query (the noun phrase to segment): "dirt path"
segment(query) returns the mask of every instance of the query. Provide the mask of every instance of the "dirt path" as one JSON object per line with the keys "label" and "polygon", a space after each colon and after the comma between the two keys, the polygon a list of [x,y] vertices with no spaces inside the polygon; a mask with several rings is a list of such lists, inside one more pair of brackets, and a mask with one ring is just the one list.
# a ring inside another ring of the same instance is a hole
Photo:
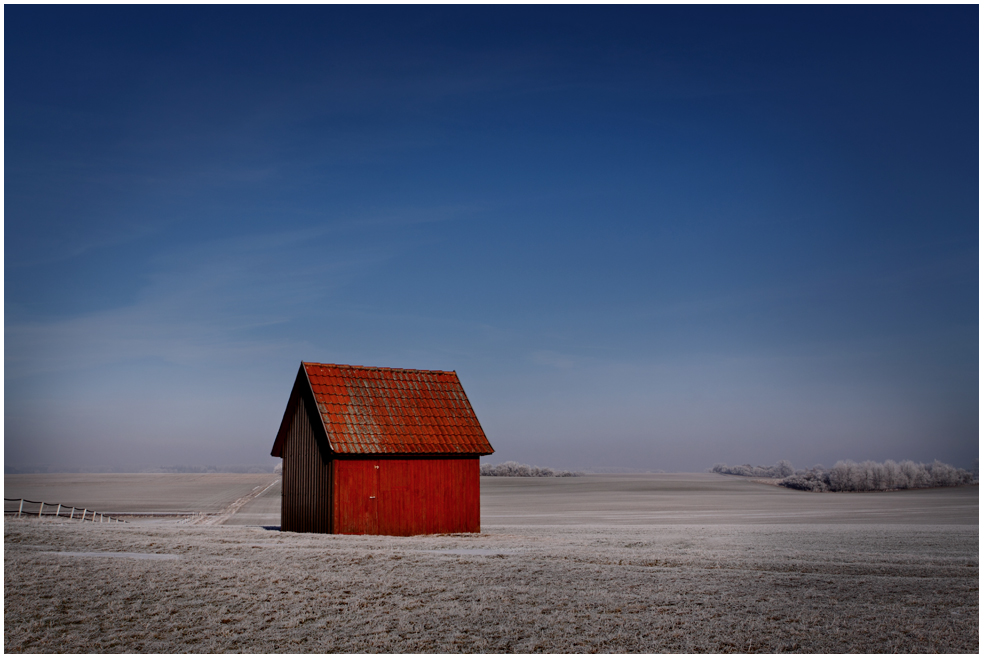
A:
{"label": "dirt path", "polygon": [[280,481],[279,477],[265,487],[261,486],[257,486],[248,494],[236,500],[220,512],[216,514],[202,514],[194,519],[190,524],[199,525],[220,525],[224,523],[234,516],[238,511],[248,504],[261,496],[278,483]]}

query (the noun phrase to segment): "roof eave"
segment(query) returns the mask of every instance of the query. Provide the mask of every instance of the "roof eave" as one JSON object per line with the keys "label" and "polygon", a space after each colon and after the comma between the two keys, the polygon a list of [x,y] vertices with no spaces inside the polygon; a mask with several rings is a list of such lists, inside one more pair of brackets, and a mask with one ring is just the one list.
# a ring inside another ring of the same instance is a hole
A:
{"label": "roof eave", "polygon": [[337,453],[331,442],[331,436],[327,427],[323,416],[318,408],[318,404],[316,396],[307,371],[307,363],[302,362],[301,369],[305,375],[305,383],[311,396],[311,400],[314,405],[314,409],[324,434],[324,438],[328,446],[329,453]]}

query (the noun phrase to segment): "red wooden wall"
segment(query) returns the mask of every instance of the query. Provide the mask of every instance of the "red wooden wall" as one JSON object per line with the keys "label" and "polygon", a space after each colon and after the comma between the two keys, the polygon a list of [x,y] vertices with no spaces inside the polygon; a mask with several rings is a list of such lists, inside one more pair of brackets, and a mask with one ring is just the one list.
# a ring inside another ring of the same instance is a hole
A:
{"label": "red wooden wall", "polygon": [[479,532],[479,469],[477,457],[460,458],[402,458],[338,459],[334,461],[333,531],[337,533],[354,534],[406,535],[444,533]]}

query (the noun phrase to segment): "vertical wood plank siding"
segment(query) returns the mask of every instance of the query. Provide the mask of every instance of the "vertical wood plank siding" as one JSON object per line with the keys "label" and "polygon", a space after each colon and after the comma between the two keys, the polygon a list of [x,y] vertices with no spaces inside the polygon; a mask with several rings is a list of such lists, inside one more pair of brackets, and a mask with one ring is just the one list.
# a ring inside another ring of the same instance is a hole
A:
{"label": "vertical wood plank siding", "polygon": [[342,459],[334,461],[336,482],[334,509],[335,532],[346,534],[412,535],[419,534],[479,532],[479,459],[475,457],[457,458],[390,458]]}
{"label": "vertical wood plank siding", "polygon": [[283,486],[281,524],[281,531],[316,533],[332,533],[332,513],[331,498],[332,468],[331,461],[325,461],[317,445],[303,399],[297,403],[283,451]]}

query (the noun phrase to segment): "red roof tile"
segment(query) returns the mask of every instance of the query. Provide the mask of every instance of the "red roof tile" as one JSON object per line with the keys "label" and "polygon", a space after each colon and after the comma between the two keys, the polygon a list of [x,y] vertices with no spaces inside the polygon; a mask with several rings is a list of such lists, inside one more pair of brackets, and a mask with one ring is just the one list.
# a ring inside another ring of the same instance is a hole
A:
{"label": "red roof tile", "polygon": [[312,363],[304,362],[303,366],[333,452],[347,454],[414,454],[441,453],[486,455],[493,452],[455,372],[412,370]]}

